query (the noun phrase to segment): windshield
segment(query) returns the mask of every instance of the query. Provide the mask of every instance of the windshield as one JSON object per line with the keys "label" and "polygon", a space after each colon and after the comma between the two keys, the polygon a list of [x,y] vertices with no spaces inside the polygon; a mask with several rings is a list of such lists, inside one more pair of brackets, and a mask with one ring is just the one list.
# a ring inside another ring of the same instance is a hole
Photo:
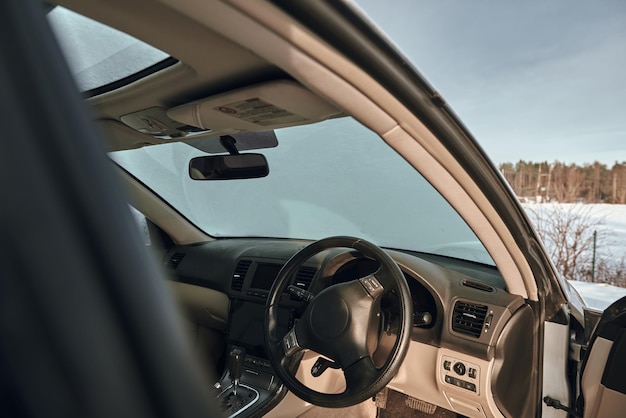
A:
{"label": "windshield", "polygon": [[115,161],[167,201],[189,220],[213,237],[269,237],[315,239],[336,235],[357,236],[387,247],[446,255],[489,264],[493,262],[474,234],[460,217],[421,175],[374,133],[350,118],[346,117],[314,124],[275,130],[279,146],[262,150],[269,163],[270,173],[264,178],[240,180],[200,181],[190,179],[187,168],[190,159],[206,153],[183,142],[177,142],[111,153]]}

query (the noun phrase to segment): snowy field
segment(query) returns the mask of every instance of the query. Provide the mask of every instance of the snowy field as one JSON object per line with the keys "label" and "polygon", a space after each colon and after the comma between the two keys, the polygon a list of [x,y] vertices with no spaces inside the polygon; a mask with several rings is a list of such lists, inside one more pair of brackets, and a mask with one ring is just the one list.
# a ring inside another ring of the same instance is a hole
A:
{"label": "snowy field", "polygon": [[[578,211],[584,213],[588,220],[598,232],[597,249],[597,257],[612,260],[618,265],[626,260],[626,205],[594,204],[583,205],[579,204],[535,204],[527,203],[522,205],[530,212],[558,214],[562,213],[566,215],[568,211]],[[569,282],[575,287],[589,306],[596,309],[603,310],[615,300],[626,295],[626,288],[618,287],[603,283],[593,283],[571,280]],[[533,219],[532,213],[529,218]]]}
{"label": "snowy field", "polygon": [[555,213],[562,212],[575,211],[584,212],[592,224],[597,225],[598,235],[599,236],[597,246],[598,254],[605,254],[620,260],[626,256],[626,205],[596,204],[540,204],[526,203],[522,205],[528,210],[538,212],[545,210],[554,211]]}
{"label": "snowy field", "polygon": [[[622,258],[626,256],[626,205],[592,204],[594,205],[584,205],[589,207],[591,215],[603,226],[606,237],[606,242],[607,250],[615,257]],[[598,251],[602,251],[601,246]]]}

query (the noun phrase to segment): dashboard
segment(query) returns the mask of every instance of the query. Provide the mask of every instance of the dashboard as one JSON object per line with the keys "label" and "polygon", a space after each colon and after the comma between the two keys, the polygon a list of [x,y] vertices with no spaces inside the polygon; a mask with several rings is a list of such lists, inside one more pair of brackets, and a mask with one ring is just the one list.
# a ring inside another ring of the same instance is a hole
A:
{"label": "dashboard", "polygon": [[[532,363],[527,347],[534,342],[532,310],[522,298],[507,292],[503,279],[495,267],[435,255],[386,249],[403,273],[410,288],[414,314],[410,348],[402,368],[390,386],[399,391],[468,416],[499,416],[500,412],[515,414],[527,393],[523,387],[530,387]],[[247,365],[255,366],[255,372],[266,377],[263,384],[269,388],[275,379],[264,348],[264,322],[265,302],[276,277],[284,264],[310,241],[247,238],[243,239],[224,239],[198,244],[172,247],[167,253],[164,261],[173,281],[220,293],[228,298],[227,312],[209,312],[215,317],[224,317],[225,325],[223,331],[226,345],[244,347]],[[351,249],[335,248],[324,251],[305,262],[289,280],[292,285],[315,294],[329,286],[365,277],[378,269],[378,263]],[[280,298],[278,331],[286,333],[303,312],[307,303],[285,291]],[[387,319],[381,328],[381,340],[394,334],[394,301],[392,296],[381,302]],[[511,374],[517,376],[513,382],[509,382]],[[203,311],[211,311],[212,306],[205,306]]]}

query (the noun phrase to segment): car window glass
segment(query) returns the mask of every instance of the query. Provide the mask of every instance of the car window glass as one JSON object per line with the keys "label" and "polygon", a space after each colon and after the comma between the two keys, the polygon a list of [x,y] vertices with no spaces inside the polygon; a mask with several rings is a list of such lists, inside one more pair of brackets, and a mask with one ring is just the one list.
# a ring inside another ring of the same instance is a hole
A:
{"label": "car window glass", "polygon": [[333,235],[351,235],[366,238],[386,247],[429,252],[492,264],[492,260],[471,230],[454,210],[422,176],[374,133],[350,118],[340,118],[314,124],[276,130],[279,145],[275,148],[261,150],[269,162],[270,172],[267,177],[256,179],[217,181],[196,181],[189,178],[188,164],[192,157],[204,155],[202,151],[180,142],[111,153],[115,161],[142,181],[208,234],[217,237],[254,236],[317,239]]}
{"label": "car window glass", "polygon": [[445,99],[487,153],[524,206],[559,273],[576,287],[590,305],[601,299],[611,302],[622,294],[614,286],[626,288],[626,165],[626,120],[623,116],[626,105],[626,79],[623,74],[626,63],[626,9],[623,1],[592,2],[577,0],[506,2],[491,0],[472,2],[457,0],[445,1],[396,1],[393,8],[378,0],[356,0],[357,4],[388,36]]}
{"label": "car window glass", "polygon": [[48,20],[58,40],[67,62],[73,74],[81,92],[91,91],[121,80],[135,74],[169,58],[167,54],[131,36],[62,7],[57,6],[48,13]]}

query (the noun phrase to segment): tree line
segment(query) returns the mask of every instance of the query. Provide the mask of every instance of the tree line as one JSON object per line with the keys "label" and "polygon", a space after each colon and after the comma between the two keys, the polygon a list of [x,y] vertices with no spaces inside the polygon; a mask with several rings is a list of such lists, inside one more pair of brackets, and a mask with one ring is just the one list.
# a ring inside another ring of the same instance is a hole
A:
{"label": "tree line", "polygon": [[520,160],[516,163],[506,163],[500,164],[499,169],[518,197],[523,200],[537,202],[582,203],[603,203],[626,204],[626,161],[620,163],[616,162],[612,167],[597,162],[582,165],[562,163],[558,161],[550,163],[546,161],[538,163]]}

